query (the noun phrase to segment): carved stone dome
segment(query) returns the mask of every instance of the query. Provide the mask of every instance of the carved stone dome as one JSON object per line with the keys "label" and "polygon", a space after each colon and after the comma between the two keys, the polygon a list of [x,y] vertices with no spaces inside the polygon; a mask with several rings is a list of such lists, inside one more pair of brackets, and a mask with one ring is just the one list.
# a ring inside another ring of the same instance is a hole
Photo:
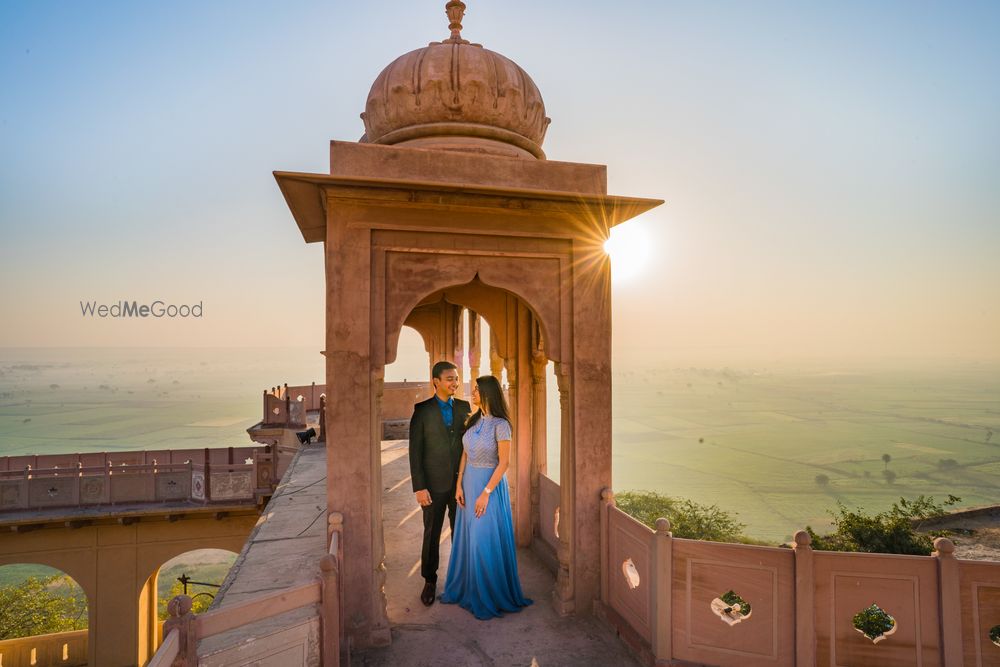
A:
{"label": "carved stone dome", "polygon": [[549,122],[539,90],[528,74],[514,62],[502,55],[462,39],[460,33],[464,3],[454,0],[446,4],[452,34],[450,38],[404,54],[388,65],[377,77],[371,88],[362,118],[366,129],[362,142],[487,153],[498,155],[545,159],[541,146]]}

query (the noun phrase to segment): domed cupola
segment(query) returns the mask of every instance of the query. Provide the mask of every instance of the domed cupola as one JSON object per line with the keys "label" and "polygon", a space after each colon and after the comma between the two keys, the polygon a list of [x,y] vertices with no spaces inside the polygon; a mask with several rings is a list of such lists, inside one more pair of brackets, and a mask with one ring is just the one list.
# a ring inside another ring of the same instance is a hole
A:
{"label": "domed cupola", "polygon": [[549,122],[540,91],[528,74],[511,59],[460,37],[466,4],[458,0],[451,0],[445,5],[452,35],[447,39],[404,54],[388,65],[375,80],[368,95],[365,112],[361,114],[366,132],[360,141],[379,144],[475,152],[514,157],[545,159],[541,146]]}

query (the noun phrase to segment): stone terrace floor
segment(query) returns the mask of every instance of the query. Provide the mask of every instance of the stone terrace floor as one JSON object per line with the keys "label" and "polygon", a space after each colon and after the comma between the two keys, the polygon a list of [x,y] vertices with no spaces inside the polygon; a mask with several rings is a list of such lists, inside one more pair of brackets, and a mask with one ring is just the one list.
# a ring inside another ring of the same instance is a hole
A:
{"label": "stone terrace floor", "polygon": [[[423,582],[419,573],[419,555],[422,531],[422,518],[411,491],[406,441],[385,441],[382,447],[383,514],[386,549],[388,615],[391,624],[392,642],[388,647],[353,651],[351,657],[351,667],[418,667],[444,665],[450,667],[529,667],[596,666],[635,667],[639,665],[612,631],[592,618],[559,617],[550,603],[554,582],[552,574],[532,552],[521,548],[518,553],[519,570],[525,594],[536,602],[519,613],[487,621],[480,621],[458,606],[436,603],[428,609],[418,600]],[[441,552],[438,593],[443,586],[450,549],[450,534],[446,523]]]}

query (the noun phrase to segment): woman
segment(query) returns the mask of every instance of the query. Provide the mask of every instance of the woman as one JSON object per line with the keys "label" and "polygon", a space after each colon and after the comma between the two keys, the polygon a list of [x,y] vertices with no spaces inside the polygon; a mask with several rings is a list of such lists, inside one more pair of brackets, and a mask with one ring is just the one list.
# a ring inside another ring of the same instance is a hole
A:
{"label": "woman", "polygon": [[516,612],[533,602],[524,597],[518,576],[509,491],[505,475],[510,457],[511,429],[506,402],[497,379],[492,376],[478,377],[472,389],[472,403],[480,409],[467,419],[456,490],[457,514],[445,587],[440,599],[444,603],[456,603],[482,620],[500,616],[505,612]]}

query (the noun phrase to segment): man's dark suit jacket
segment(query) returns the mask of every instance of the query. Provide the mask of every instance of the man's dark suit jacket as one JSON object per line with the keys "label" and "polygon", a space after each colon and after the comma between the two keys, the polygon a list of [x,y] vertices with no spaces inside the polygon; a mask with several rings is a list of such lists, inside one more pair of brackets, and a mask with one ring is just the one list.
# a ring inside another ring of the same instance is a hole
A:
{"label": "man's dark suit jacket", "polygon": [[461,440],[464,429],[464,423],[471,411],[470,403],[455,397],[453,403],[453,422],[450,430],[446,425],[436,396],[415,404],[409,432],[409,455],[413,492],[425,489],[436,495],[454,490],[463,449]]}

